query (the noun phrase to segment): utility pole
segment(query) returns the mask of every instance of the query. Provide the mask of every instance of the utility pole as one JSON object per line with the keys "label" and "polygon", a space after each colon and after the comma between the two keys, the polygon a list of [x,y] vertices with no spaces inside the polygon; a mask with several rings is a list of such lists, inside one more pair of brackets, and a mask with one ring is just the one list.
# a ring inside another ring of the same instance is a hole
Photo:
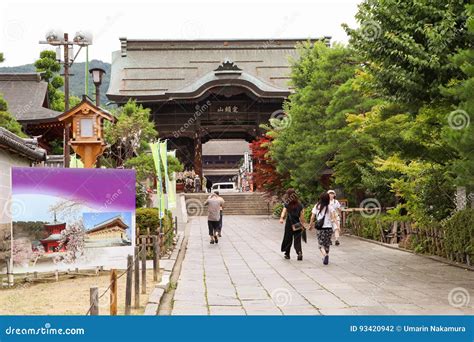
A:
{"label": "utility pole", "polygon": [[[46,33],[46,41],[40,41],[39,44],[46,44],[63,47],[64,51],[64,60],[63,64],[64,68],[64,84],[65,106],[65,111],[70,110],[70,94],[69,83],[70,69],[82,47],[87,47],[92,44],[92,37],[90,34],[81,31],[77,32],[73,40],[69,42],[69,37],[68,33],[64,33],[54,30],[52,30]],[[63,149],[64,153],[64,167],[68,168],[70,163],[70,148],[69,144],[71,127],[70,124],[65,124],[63,133],[64,139]],[[68,49],[73,46],[76,45],[80,47],[78,52],[74,56],[74,51]]]}
{"label": "utility pole", "polygon": [[[64,33],[64,82],[65,106],[65,111],[68,111],[70,109],[69,92],[69,48],[68,33]],[[64,129],[64,144],[63,148],[64,156],[64,167],[69,169],[70,163],[70,148],[69,144],[70,136],[70,125],[66,123]]]}

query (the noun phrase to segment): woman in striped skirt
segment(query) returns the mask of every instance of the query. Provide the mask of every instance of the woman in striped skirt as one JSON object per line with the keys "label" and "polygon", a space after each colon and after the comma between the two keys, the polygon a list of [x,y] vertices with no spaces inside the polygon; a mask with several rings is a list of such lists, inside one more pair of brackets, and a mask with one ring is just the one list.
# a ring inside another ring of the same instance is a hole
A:
{"label": "woman in striped skirt", "polygon": [[337,223],[337,215],[334,207],[330,205],[330,197],[328,193],[323,193],[320,197],[319,201],[312,210],[312,213],[310,221],[310,229],[312,229],[317,222],[323,222],[321,227],[317,227],[317,236],[319,248],[323,258],[323,264],[326,265],[329,263],[329,252],[331,243],[331,239],[333,232],[333,228]]}

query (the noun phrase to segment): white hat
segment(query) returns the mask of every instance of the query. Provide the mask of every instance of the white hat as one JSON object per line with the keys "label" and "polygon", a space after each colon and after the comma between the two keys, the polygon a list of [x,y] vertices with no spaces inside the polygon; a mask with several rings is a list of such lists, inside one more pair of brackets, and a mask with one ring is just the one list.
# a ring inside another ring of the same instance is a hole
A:
{"label": "white hat", "polygon": [[333,190],[328,190],[327,193],[330,194],[332,193],[335,194],[337,193]]}

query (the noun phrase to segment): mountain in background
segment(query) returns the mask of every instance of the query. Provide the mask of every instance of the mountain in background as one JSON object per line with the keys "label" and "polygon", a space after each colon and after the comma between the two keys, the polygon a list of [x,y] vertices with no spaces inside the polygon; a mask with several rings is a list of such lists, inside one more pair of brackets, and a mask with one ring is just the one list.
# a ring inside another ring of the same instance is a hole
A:
{"label": "mountain in background", "polygon": [[[70,71],[71,76],[70,77],[70,93],[81,98],[84,93],[85,95],[85,61],[80,63],[74,63]],[[96,60],[89,61],[89,69],[98,67],[104,69],[106,73],[103,78],[102,84],[100,88],[101,94],[101,106],[104,106],[109,101],[106,96],[106,92],[108,88],[110,80],[110,76],[111,64]],[[27,73],[36,72],[35,66],[32,64],[28,64],[24,65],[11,67],[0,67],[0,73]],[[95,101],[95,87],[92,81],[91,75],[89,74],[89,96]]]}

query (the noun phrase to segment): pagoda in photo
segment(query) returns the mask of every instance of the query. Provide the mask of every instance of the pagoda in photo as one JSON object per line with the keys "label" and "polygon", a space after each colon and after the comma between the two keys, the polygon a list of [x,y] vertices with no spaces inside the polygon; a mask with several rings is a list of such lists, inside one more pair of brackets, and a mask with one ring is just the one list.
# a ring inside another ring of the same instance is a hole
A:
{"label": "pagoda in photo", "polygon": [[48,232],[48,237],[44,239],[40,240],[40,241],[44,248],[45,253],[66,252],[66,246],[64,245],[59,249],[60,242],[62,237],[61,233],[66,227],[66,223],[60,223],[56,222],[49,224],[43,225]]}

